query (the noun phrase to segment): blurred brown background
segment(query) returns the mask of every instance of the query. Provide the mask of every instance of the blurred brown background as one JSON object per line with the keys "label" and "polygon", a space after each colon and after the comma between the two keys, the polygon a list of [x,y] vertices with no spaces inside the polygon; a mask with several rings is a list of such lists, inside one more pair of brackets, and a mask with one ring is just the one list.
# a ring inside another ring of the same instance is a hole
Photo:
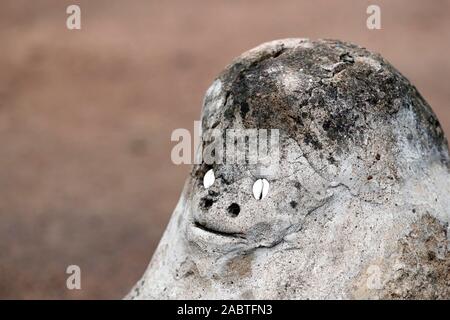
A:
{"label": "blurred brown background", "polygon": [[[450,3],[446,1],[360,1],[296,1],[238,0],[208,1],[204,0],[160,1],[35,1],[1,0],[0,8],[0,298],[122,298],[142,274],[156,246],[179,196],[188,168],[171,164],[171,130],[182,127],[191,130],[199,116],[203,94],[212,80],[234,56],[265,41],[289,37],[334,38],[351,41],[381,53],[415,84],[434,109],[448,134],[450,130]],[[82,290],[67,290],[65,269],[70,264],[80,265],[82,272]],[[81,8],[82,29],[71,31],[66,28],[66,6],[77,3]],[[369,4],[378,4],[381,8],[382,30],[366,29],[366,9]]]}

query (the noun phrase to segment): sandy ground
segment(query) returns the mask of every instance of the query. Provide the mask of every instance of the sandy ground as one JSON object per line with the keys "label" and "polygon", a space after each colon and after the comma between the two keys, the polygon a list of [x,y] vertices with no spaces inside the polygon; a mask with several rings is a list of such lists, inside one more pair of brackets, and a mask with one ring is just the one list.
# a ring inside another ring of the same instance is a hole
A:
{"label": "sandy ground", "polygon": [[[0,298],[86,298],[122,298],[142,274],[156,246],[179,196],[188,168],[171,164],[171,130],[182,127],[192,130],[194,120],[198,119],[204,92],[215,75],[236,55],[265,41],[288,37],[337,38],[357,43],[382,54],[415,84],[437,113],[446,132],[450,134],[450,3],[446,1],[271,1],[263,0],[191,1],[32,1],[2,0],[0,7]],[[65,27],[66,7],[72,3],[80,4],[82,12],[82,31],[70,31]],[[380,4],[382,11],[382,29],[373,31],[366,29],[366,9],[369,3]],[[82,290],[67,290],[65,269],[70,264],[80,265],[82,272]]]}

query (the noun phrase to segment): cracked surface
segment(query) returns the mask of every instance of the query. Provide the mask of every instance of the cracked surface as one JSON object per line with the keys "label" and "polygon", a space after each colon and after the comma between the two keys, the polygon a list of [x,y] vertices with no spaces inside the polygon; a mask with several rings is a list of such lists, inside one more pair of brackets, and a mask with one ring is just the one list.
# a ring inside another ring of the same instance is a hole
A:
{"label": "cracked surface", "polygon": [[[410,83],[382,57],[352,44],[329,40],[286,39],[266,43],[241,55],[220,74],[206,93],[202,113],[202,127],[205,133],[204,141],[210,141],[207,129],[278,129],[280,133],[280,160],[270,153],[271,162],[277,164],[269,170],[262,170],[261,165],[239,164],[194,165],[165,234],[144,276],[145,285],[137,285],[127,298],[247,298],[406,298],[449,298],[447,235],[450,182],[448,175],[448,146],[438,121],[427,103]],[[265,199],[257,200],[252,196],[252,185],[259,178],[266,178],[271,185]],[[202,184],[203,175],[210,169],[214,170],[216,181],[206,190]],[[374,285],[372,273],[375,269],[379,281]],[[426,286],[426,293],[418,289]]]}

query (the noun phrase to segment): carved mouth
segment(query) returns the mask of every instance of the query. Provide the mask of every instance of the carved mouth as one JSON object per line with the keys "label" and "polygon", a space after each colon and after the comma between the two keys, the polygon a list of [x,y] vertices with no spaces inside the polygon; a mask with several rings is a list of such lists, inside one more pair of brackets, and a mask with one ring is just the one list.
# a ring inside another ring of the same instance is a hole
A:
{"label": "carved mouth", "polygon": [[220,231],[213,229],[212,229],[197,221],[195,221],[194,224],[195,227],[209,233],[215,234],[215,235],[224,237],[233,238],[243,239],[246,240],[246,238],[244,234],[242,233],[236,233]]}

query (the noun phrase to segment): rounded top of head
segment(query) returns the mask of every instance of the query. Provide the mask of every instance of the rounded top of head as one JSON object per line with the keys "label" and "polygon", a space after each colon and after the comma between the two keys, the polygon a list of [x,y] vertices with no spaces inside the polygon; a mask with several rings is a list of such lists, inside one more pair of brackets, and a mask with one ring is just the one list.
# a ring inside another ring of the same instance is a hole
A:
{"label": "rounded top of head", "polygon": [[346,157],[357,149],[384,149],[383,152],[397,152],[401,149],[408,148],[416,150],[418,156],[447,162],[448,156],[447,142],[437,119],[428,104],[412,84],[381,56],[356,45],[336,40],[283,39],[265,43],[244,53],[233,61],[215,80],[205,95],[202,116],[202,130],[236,128],[279,129],[282,139],[294,139],[305,151],[318,153],[320,158],[328,158],[332,155],[333,160]]}

